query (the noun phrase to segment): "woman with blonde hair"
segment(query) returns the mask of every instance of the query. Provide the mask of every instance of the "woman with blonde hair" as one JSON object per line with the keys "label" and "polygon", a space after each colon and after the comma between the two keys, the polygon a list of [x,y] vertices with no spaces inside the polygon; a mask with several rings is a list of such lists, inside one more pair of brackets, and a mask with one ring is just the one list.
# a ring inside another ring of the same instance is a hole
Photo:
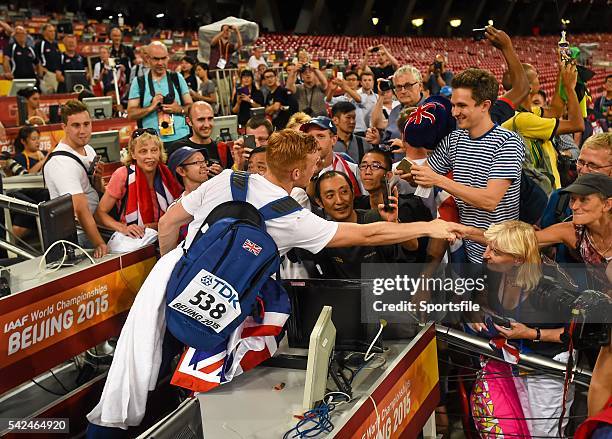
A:
{"label": "woman with blonde hair", "polygon": [[[490,339],[493,345],[503,350],[505,358],[517,357],[521,352],[531,352],[565,363],[569,356],[567,344],[561,337],[570,319],[569,310],[561,309],[558,296],[573,294],[566,290],[555,280],[544,275],[536,232],[530,224],[513,220],[492,225],[485,232],[472,228],[468,237],[487,245],[483,258],[487,266],[488,291],[485,295],[487,317],[484,323],[471,323],[471,327]],[[489,434],[524,437],[556,437],[558,433],[558,421],[562,411],[563,379],[539,374],[531,374],[516,376],[510,364],[491,359],[483,359],[471,396],[472,410],[477,427],[484,438]],[[565,404],[567,414],[573,400],[573,386],[568,393]],[[564,418],[563,429],[568,422]]]}
{"label": "woman with blonde hair", "polygon": [[[165,164],[166,154],[161,140],[154,129],[148,128],[138,128],[132,134],[126,155],[122,160],[124,165],[113,173],[94,215],[98,224],[132,237],[137,238],[144,236],[145,228],[157,229],[159,218],[165,213],[168,208],[182,193],[182,188]],[[110,213],[114,206],[119,213],[116,219]]]}

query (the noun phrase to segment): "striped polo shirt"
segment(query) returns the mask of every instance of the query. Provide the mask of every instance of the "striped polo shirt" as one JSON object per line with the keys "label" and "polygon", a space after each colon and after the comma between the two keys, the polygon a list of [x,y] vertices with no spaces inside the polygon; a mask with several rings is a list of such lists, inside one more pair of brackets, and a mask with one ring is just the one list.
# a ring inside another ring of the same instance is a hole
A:
{"label": "striped polo shirt", "polygon": [[[467,130],[455,130],[442,140],[428,160],[429,165],[437,174],[446,175],[449,171],[453,171],[453,180],[464,185],[479,188],[486,188],[489,179],[507,179],[513,181],[494,211],[490,212],[472,206],[456,198],[461,224],[486,229],[492,224],[508,220],[519,219],[520,185],[522,164],[524,159],[524,146],[517,134],[496,125],[490,130],[478,138],[471,139]],[[470,262],[481,263],[485,247],[472,241],[465,240],[466,253]]]}

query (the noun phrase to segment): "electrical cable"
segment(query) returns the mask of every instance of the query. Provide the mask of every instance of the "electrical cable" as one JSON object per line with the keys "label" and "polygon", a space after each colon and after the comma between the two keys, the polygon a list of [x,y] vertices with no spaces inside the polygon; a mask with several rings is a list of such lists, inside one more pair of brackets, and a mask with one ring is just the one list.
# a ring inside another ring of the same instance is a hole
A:
{"label": "electrical cable", "polygon": [[[333,430],[334,426],[331,420],[330,412],[335,409],[335,404],[328,402],[324,402],[317,407],[304,413],[302,419],[291,429],[283,435],[283,439],[304,438],[310,438],[315,437],[323,433],[329,433]],[[304,429],[302,429],[310,424],[314,424]]]}
{"label": "electrical cable", "polygon": [[49,371],[53,377],[66,393],[66,394],[70,393],[70,391],[59,379],[52,370]]}
{"label": "electrical cable", "polygon": [[364,356],[364,359],[366,362],[370,360],[375,354],[370,355],[370,351],[371,351],[374,345],[380,336],[383,330],[387,323],[384,319],[380,319],[380,327],[376,335],[369,346]]}
{"label": "electrical cable", "polygon": [[43,390],[47,392],[56,396],[64,396],[67,394],[62,394],[51,390],[45,387],[33,379],[30,380],[37,386]]}

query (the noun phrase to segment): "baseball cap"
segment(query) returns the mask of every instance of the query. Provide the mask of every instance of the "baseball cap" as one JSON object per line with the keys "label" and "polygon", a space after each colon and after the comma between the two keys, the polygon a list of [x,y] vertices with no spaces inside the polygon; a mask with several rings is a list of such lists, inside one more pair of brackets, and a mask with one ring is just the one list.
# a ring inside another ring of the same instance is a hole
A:
{"label": "baseball cap", "polygon": [[314,126],[327,130],[331,131],[335,136],[337,133],[337,129],[335,125],[331,119],[327,117],[323,116],[317,116],[301,126],[300,129],[303,132],[308,132],[308,129]]}
{"label": "baseball cap", "polygon": [[456,121],[452,115],[452,104],[448,99],[442,96],[431,96],[424,100],[410,116],[406,122],[404,129],[404,141],[414,147],[420,147],[432,150],[437,146],[440,141],[456,128]]}
{"label": "baseball cap", "polygon": [[452,94],[452,87],[448,86],[443,86],[440,90],[440,95],[444,96],[445,97],[450,98]]}
{"label": "baseball cap", "polygon": [[206,152],[187,146],[183,146],[172,153],[167,163],[168,167],[176,178],[178,179],[178,175],[176,171],[179,166],[185,162],[195,153],[200,152],[206,157]]}
{"label": "baseball cap", "polygon": [[561,191],[564,192],[582,195],[588,195],[596,193],[599,193],[603,195],[607,198],[612,197],[612,177],[601,174],[590,173],[577,176],[579,177],[573,183]]}

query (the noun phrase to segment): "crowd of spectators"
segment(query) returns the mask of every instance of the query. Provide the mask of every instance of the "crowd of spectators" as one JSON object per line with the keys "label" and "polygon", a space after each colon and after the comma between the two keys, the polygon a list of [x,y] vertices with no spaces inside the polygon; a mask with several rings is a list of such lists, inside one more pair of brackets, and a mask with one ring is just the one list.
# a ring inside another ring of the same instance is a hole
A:
{"label": "crowd of spectators", "polygon": [[[542,266],[539,247],[546,247],[549,258],[585,264],[586,284],[581,286],[611,295],[612,221],[612,75],[606,76],[603,93],[583,109],[579,70],[575,61],[559,61],[554,96],[541,91],[538,70],[520,60],[507,33],[488,25],[484,42],[499,50],[506,62],[504,92],[494,74],[478,67],[452,72],[443,53],[436,56],[427,71],[400,62],[384,44],[369,47],[360,64],[340,69],[317,65],[304,49],[282,69],[267,62],[260,47],[254,46],[247,64],[231,77],[229,112],[236,115],[240,139],[212,138],[221,92],[217,71],[230,68],[233,53],[243,48],[239,27],[224,25],[212,40],[209,64],[183,54],[174,70],[170,68],[174,53],[159,40],[134,49],[124,43],[121,28],[110,29],[109,39],[91,73],[92,84],[99,94],[120,96],[115,113],[137,122],[120,166],[105,187],[95,187],[90,177],[100,170],[93,164],[96,153],[89,144],[93,122],[85,104],[71,99],[61,110],[64,139],[48,154],[38,150],[39,126],[48,122],[48,115],[40,110],[40,93],[63,92],[64,71],[87,67],[74,36],[65,34],[60,51],[53,24],[43,25],[41,38],[32,46],[25,28],[1,23],[12,36],[5,51],[4,79],[37,78],[38,86],[19,92],[27,100],[27,125],[18,132],[15,161],[30,173],[43,172],[50,198],[71,193],[76,216],[83,231],[80,238],[100,258],[108,251],[99,227],[137,238],[148,228],[157,229],[160,220],[184,195],[202,192],[227,170],[244,171],[265,176],[278,176],[280,163],[269,163],[268,142],[274,131],[302,143],[316,142],[315,171],[290,193],[303,207],[332,222],[365,224],[380,221],[403,223],[441,219],[464,225],[461,246],[429,237],[374,247],[327,248],[319,253],[297,252],[283,267],[310,276],[333,278],[360,278],[362,262],[466,262],[486,265],[499,274],[494,295],[499,315],[514,319],[510,327],[495,326],[500,336],[558,361],[567,361],[567,340],[560,336],[570,316],[555,315],[546,327],[523,323],[538,301],[530,301],[540,290],[565,288],[544,278],[541,269],[526,273],[520,266]],[[530,415],[545,420],[534,424],[530,433],[537,436],[553,435],[563,403],[558,398],[563,383],[526,379]],[[483,406],[500,404],[492,392],[479,392],[501,368],[489,361],[484,364],[472,397],[474,412],[483,413]],[[524,425],[505,426],[507,435],[522,434]],[[493,427],[486,422],[476,424],[483,435]],[[480,332],[487,328],[474,323],[469,330]],[[21,237],[28,231],[26,225],[17,225]],[[289,129],[305,133],[292,138]],[[514,416],[529,417],[526,410]]]}

